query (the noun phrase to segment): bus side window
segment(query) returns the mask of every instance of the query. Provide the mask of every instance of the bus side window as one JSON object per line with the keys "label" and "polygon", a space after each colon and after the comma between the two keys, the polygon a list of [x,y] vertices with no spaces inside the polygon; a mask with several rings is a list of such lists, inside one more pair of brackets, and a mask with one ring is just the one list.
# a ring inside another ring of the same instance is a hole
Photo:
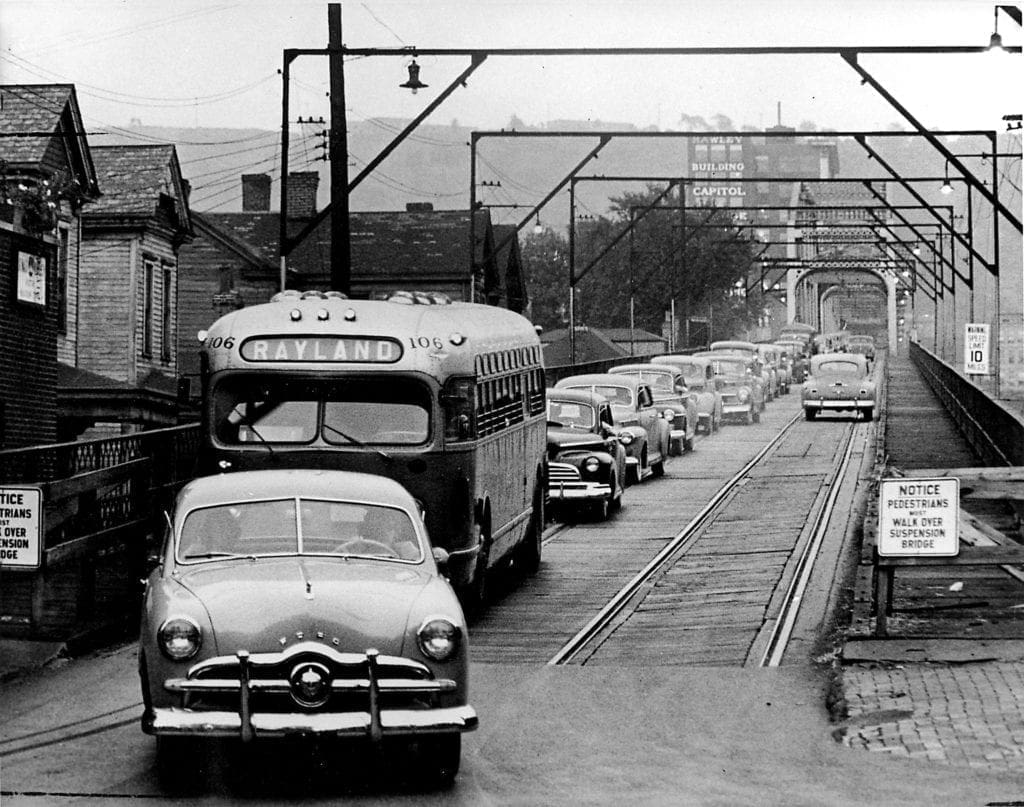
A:
{"label": "bus side window", "polygon": [[463,378],[454,378],[447,383],[441,397],[444,414],[445,442],[462,442],[475,439],[476,434],[475,415],[475,385],[473,379]]}

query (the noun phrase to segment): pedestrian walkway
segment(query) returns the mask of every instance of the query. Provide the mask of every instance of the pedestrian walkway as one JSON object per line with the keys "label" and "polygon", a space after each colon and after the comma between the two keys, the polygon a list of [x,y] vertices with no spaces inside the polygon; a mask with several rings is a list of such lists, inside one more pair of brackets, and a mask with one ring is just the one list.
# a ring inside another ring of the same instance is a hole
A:
{"label": "pedestrian walkway", "polygon": [[[1024,585],[992,568],[993,576],[974,574],[953,582],[905,575],[896,596],[897,615],[891,620],[893,638],[879,638],[872,635],[870,566],[862,563],[856,586],[854,607],[841,667],[844,719],[836,730],[836,738],[845,746],[946,764],[1024,773]],[[889,364],[884,436],[889,465],[899,468],[962,467],[980,464],[908,358],[895,357]]]}

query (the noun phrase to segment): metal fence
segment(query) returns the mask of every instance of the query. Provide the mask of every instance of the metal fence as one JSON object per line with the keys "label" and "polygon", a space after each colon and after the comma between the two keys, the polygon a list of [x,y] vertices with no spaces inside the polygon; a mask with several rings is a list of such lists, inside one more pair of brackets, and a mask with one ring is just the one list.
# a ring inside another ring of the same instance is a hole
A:
{"label": "metal fence", "polygon": [[964,375],[915,342],[910,342],[910,358],[922,373],[926,381],[941,401],[971,446],[989,466],[1024,465],[1024,420],[998,401],[993,399]]}

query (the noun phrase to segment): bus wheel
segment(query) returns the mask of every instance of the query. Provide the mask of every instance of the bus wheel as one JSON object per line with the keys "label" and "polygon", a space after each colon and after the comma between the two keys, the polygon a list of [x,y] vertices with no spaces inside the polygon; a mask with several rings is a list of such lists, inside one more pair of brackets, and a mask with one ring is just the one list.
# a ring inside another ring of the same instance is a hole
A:
{"label": "bus wheel", "polygon": [[543,531],[545,522],[544,509],[544,496],[541,484],[538,480],[533,499],[533,509],[527,533],[518,549],[515,565],[527,575],[535,574],[539,568],[541,560]]}
{"label": "bus wheel", "polygon": [[489,593],[488,579],[489,575],[488,565],[491,546],[489,525],[482,525],[480,529],[481,541],[472,578],[467,585],[460,590],[459,596],[468,619],[473,620],[480,616],[484,610]]}

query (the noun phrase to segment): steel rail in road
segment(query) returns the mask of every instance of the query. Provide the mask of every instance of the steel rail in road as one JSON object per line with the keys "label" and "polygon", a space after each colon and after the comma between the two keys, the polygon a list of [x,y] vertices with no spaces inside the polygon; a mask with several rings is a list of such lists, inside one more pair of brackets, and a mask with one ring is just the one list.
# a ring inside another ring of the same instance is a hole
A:
{"label": "steel rail in road", "polygon": [[790,581],[781,605],[780,612],[769,635],[767,646],[759,664],[762,668],[779,666],[795,626],[803,595],[814,569],[814,564],[828,528],[852,455],[856,430],[852,423],[845,436],[846,444],[842,459],[832,476],[824,503],[814,518],[813,532],[800,554],[796,570]]}
{"label": "steel rail in road", "polygon": [[609,600],[597,615],[548,660],[547,666],[565,665],[574,658],[621,613],[638,590],[672,560],[674,555],[683,549],[700,531],[716,512],[729,494],[772,449],[776,447],[802,417],[802,413],[796,415],[741,469],[724,484],[690,522],[668,542],[654,558]]}

